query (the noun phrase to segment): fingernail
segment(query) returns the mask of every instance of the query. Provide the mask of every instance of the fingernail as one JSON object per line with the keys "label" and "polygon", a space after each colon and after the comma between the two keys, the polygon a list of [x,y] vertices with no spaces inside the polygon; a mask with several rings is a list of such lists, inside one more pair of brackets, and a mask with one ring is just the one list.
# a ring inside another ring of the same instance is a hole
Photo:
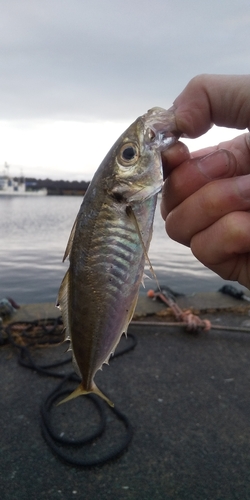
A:
{"label": "fingernail", "polygon": [[245,200],[249,200],[250,198],[250,175],[246,175],[242,176],[236,177],[236,180],[240,194]]}
{"label": "fingernail", "polygon": [[219,178],[224,176],[228,173],[230,166],[230,161],[231,157],[228,151],[222,149],[215,152],[211,153],[204,157],[199,159],[197,162],[198,167],[203,174],[210,179],[214,179]]}

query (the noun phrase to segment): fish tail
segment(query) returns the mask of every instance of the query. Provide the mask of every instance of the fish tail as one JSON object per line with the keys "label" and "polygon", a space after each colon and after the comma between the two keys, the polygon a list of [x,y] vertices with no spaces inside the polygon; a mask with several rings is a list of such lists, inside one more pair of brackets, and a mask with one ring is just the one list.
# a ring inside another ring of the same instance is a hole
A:
{"label": "fish tail", "polygon": [[107,402],[109,406],[114,407],[114,403],[101,392],[98,388],[94,382],[93,381],[91,390],[87,390],[83,387],[82,383],[68,396],[58,403],[57,406],[58,406],[63,403],[70,401],[70,400],[78,397],[79,396],[88,394],[93,393],[97,395]]}

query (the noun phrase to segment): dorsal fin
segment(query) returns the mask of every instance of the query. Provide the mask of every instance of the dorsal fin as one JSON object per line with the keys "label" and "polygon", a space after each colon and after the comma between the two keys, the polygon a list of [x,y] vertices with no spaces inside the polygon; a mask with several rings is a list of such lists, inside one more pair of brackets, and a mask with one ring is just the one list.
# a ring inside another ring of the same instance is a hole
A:
{"label": "dorsal fin", "polygon": [[65,340],[70,340],[71,342],[71,335],[69,322],[68,307],[68,298],[69,276],[69,271],[67,271],[63,279],[59,290],[57,302],[56,306],[61,310],[62,314],[63,323],[65,331]]}
{"label": "dorsal fin", "polygon": [[76,226],[78,218],[78,216],[77,216],[73,225],[69,238],[65,251],[63,258],[63,263],[67,257],[70,256],[71,251],[74,237],[75,233]]}
{"label": "dorsal fin", "polygon": [[161,290],[160,285],[152,265],[148,255],[146,247],[143,240],[139,225],[136,217],[131,205],[127,205],[126,210],[127,215],[133,220],[135,227],[141,243],[143,250],[145,258],[147,261],[148,262],[151,273],[154,278],[159,289],[160,292]]}

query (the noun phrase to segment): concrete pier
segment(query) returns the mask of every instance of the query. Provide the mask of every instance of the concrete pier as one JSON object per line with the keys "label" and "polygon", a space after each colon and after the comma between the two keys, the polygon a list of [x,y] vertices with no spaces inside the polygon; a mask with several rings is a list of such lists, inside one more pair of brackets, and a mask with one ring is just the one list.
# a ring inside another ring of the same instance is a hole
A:
{"label": "concrete pier", "polygon": [[[134,350],[114,360],[97,374],[96,381],[131,422],[134,431],[133,438],[126,452],[117,459],[104,465],[89,469],[73,467],[61,462],[52,452],[42,437],[40,427],[40,405],[58,381],[17,365],[16,349],[7,344],[0,348],[0,469],[1,473],[0,496],[3,500],[59,500],[77,499],[92,500],[221,500],[250,499],[250,334],[246,332],[250,327],[249,304],[217,293],[205,293],[187,297],[179,297],[177,301],[181,307],[199,311],[202,318],[207,318],[216,326],[229,326],[226,330],[214,329],[207,332],[189,333],[183,328],[162,326],[161,321],[175,321],[167,314],[164,304],[140,296],[133,324],[128,330],[137,336],[138,344]],[[83,397],[53,409],[52,422],[58,433],[77,437],[96,425],[96,416],[88,399]],[[124,430],[107,407],[107,426],[105,434],[88,448],[76,450],[79,456],[99,454],[118,443]],[[34,304],[21,307],[12,321],[24,321],[61,314],[52,304]],[[47,364],[63,358],[65,347],[56,346],[31,350],[38,364]],[[148,322],[147,326],[141,325],[140,318]],[[71,364],[64,368],[66,372],[72,370]]]}

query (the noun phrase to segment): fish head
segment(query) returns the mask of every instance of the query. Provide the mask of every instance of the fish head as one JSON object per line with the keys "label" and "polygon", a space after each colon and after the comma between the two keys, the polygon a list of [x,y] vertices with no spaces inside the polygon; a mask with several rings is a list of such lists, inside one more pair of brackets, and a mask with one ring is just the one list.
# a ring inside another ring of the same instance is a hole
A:
{"label": "fish head", "polygon": [[118,140],[114,146],[112,157],[113,167],[111,192],[114,196],[129,203],[135,201],[143,201],[158,193],[162,187],[163,181],[161,152],[176,143],[180,135],[177,130],[174,114],[171,109],[167,111],[162,108],[153,108],[145,114],[137,119],[124,133]]}

